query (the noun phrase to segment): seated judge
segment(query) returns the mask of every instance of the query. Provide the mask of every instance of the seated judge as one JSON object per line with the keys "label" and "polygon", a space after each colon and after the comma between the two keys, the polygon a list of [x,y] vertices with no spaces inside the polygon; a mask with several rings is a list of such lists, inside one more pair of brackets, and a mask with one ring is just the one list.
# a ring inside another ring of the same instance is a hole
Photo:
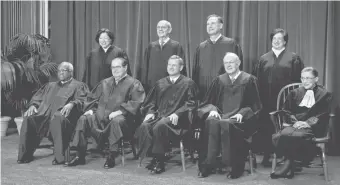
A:
{"label": "seated judge", "polygon": [[143,63],[141,64],[140,77],[142,83],[147,93],[153,87],[158,80],[167,76],[167,70],[166,68],[168,60],[172,55],[177,55],[181,57],[184,61],[184,65],[183,69],[180,73],[186,76],[186,72],[184,52],[183,48],[179,42],[174,40],[170,38],[170,34],[172,30],[171,22],[164,20],[160,20],[157,25],[157,30],[158,40],[151,42],[145,50]]}
{"label": "seated judge", "polygon": [[118,152],[118,144],[122,137],[133,137],[133,131],[137,128],[135,120],[141,105],[145,99],[145,95],[143,87],[139,81],[127,74],[128,62],[126,58],[116,58],[112,60],[111,65],[112,77],[102,80],[94,89],[86,102],[85,113],[79,119],[76,126],[74,137],[70,146],[76,147],[77,155],[74,159],[66,163],[66,166],[84,165],[87,146],[87,139],[91,135],[100,146],[108,140],[109,146],[109,152],[103,168],[113,168],[115,165],[115,159],[119,153]]}
{"label": "seated judge", "polygon": [[262,106],[259,96],[257,82],[257,78],[252,75],[240,70],[239,67],[241,62],[239,58],[235,53],[227,52],[223,58],[223,62],[226,73],[215,78],[209,88],[203,101],[198,110],[198,116],[205,121],[202,136],[202,147],[199,153],[199,177],[207,177],[217,166],[216,158],[221,152],[222,156],[222,164],[230,170],[227,177],[232,179],[240,177],[243,174],[247,149],[245,139],[255,132],[256,124],[255,119]]}
{"label": "seated judge", "polygon": [[196,107],[197,101],[198,88],[192,79],[180,74],[181,70],[183,70],[184,64],[183,59],[176,55],[174,55],[169,58],[167,68],[169,76],[163,78],[157,81],[155,85],[150,91],[143,106],[142,112],[146,115],[143,122],[136,132],[136,137],[138,138],[139,156],[143,159],[151,146],[152,146],[151,153],[152,151],[153,158],[150,164],[145,167],[152,172],[158,174],[165,171],[165,154],[169,146],[170,141],[175,137],[180,135],[180,132],[189,128],[190,124],[188,113]]}
{"label": "seated judge", "polygon": [[308,162],[312,161],[316,154],[316,147],[312,139],[315,137],[323,137],[326,132],[327,125],[329,122],[329,114],[330,112],[332,95],[323,87],[317,84],[318,80],[318,74],[317,70],[311,67],[306,67],[301,72],[301,76],[302,86],[291,91],[288,95],[284,103],[283,108],[285,112],[285,123],[283,123],[284,129],[278,133],[273,135],[272,140],[275,147],[275,150],[278,155],[283,155],[285,160],[282,166],[270,175],[273,178],[292,178],[294,175],[294,160]]}
{"label": "seated judge", "polygon": [[52,162],[53,165],[62,164],[64,163],[64,155],[70,141],[75,125],[75,123],[81,114],[81,112],[84,102],[89,91],[86,84],[78,81],[73,78],[73,65],[68,62],[62,62],[58,67],[58,75],[59,81],[55,82],[49,82],[38,90],[33,96],[28,105],[29,109],[24,114],[24,118],[20,133],[19,150],[17,163],[30,163],[33,159],[33,154],[43,137],[48,136],[53,140],[54,148],[54,154],[55,158]]}

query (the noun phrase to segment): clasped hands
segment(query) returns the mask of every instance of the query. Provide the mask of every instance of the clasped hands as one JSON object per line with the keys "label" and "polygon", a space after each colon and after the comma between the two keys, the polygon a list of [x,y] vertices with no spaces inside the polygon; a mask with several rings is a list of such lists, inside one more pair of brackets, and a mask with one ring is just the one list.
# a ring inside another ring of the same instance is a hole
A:
{"label": "clasped hands", "polygon": [[[62,108],[60,112],[63,116],[67,117],[71,111],[74,105],[73,103],[69,103],[67,104]],[[38,112],[36,107],[32,105],[33,106],[30,106],[28,110],[24,113],[24,117],[27,117],[37,113]]]}
{"label": "clasped hands", "polygon": [[[174,113],[169,116],[168,117],[173,125],[177,125],[178,123],[178,115]],[[143,122],[149,120],[155,119],[155,115],[153,114],[147,114]]]}
{"label": "clasped hands", "polygon": [[298,121],[294,123],[293,127],[298,129],[309,128],[310,128],[310,125],[306,122],[302,121]]}
{"label": "clasped hands", "polygon": [[[242,122],[243,116],[240,114],[236,114],[232,116],[228,119],[234,119],[238,122]],[[221,118],[220,114],[216,111],[210,111],[209,116],[207,117],[211,117],[211,116],[215,117],[219,119],[221,119]]]}

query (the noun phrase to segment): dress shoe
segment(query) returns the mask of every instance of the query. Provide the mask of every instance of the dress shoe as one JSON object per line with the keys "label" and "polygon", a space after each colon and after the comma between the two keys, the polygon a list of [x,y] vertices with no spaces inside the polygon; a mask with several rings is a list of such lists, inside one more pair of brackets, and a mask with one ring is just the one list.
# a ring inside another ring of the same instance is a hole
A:
{"label": "dress shoe", "polygon": [[20,164],[30,163],[33,159],[25,159],[21,160],[17,160],[17,163]]}
{"label": "dress shoe", "polygon": [[242,177],[242,173],[233,173],[231,170],[231,172],[227,174],[227,178],[230,179],[236,179],[240,177],[241,175]]}
{"label": "dress shoe", "polygon": [[154,157],[149,164],[145,167],[146,169],[150,170],[154,169],[155,166],[157,162],[157,159]]}
{"label": "dress shoe", "polygon": [[107,169],[113,168],[115,165],[115,158],[113,156],[109,156],[108,158],[107,156],[107,159],[104,165],[104,168]]}
{"label": "dress shoe", "polygon": [[65,162],[64,166],[67,166],[65,167],[69,166],[84,165],[85,163],[85,159],[84,157],[80,157],[76,156],[73,160],[66,162]]}
{"label": "dress shoe", "polygon": [[63,162],[58,162],[55,158],[52,162],[52,165],[60,165],[65,163]]}
{"label": "dress shoe", "polygon": [[291,169],[288,173],[284,174],[275,174],[275,172],[271,173],[270,175],[271,179],[275,179],[282,178],[292,179],[294,176],[294,171],[293,173]]}
{"label": "dress shoe", "polygon": [[209,176],[212,172],[212,170],[206,167],[202,167],[199,171],[198,173],[198,177],[200,178],[204,178]]}
{"label": "dress shoe", "polygon": [[158,161],[155,166],[151,171],[152,173],[159,174],[165,172],[165,166],[164,162],[160,162]]}

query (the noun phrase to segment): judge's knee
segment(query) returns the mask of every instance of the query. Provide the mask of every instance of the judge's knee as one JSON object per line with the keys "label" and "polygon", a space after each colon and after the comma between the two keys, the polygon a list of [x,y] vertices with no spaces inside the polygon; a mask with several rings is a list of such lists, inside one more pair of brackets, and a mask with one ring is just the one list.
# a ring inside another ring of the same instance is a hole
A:
{"label": "judge's knee", "polygon": [[158,132],[158,131],[163,129],[166,128],[169,121],[168,121],[164,119],[163,119],[159,121],[158,121],[153,128],[153,132]]}
{"label": "judge's knee", "polygon": [[125,118],[122,116],[118,116],[114,118],[110,121],[111,126],[112,125],[117,125],[122,126],[125,122]]}
{"label": "judge's knee", "polygon": [[67,118],[63,115],[62,115],[60,111],[58,111],[54,113],[52,119],[65,119]]}
{"label": "judge's knee", "polygon": [[88,119],[91,119],[90,114],[89,116],[87,115],[83,115],[81,116],[80,116],[77,122],[76,127],[75,129],[78,130],[86,130],[84,129],[88,127]]}

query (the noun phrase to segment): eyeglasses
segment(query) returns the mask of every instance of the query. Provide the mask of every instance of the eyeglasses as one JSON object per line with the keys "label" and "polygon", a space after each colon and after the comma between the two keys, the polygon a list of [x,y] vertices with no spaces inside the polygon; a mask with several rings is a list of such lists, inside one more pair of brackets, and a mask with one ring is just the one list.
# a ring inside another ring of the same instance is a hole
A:
{"label": "eyeglasses", "polygon": [[225,65],[229,65],[234,64],[237,62],[224,62]]}
{"label": "eyeglasses", "polygon": [[68,72],[70,70],[64,69],[58,69],[59,74],[61,72]]}
{"label": "eyeglasses", "polygon": [[161,30],[160,29],[164,30],[168,28],[167,26],[157,26],[157,30]]}
{"label": "eyeglasses", "polygon": [[112,71],[114,69],[122,69],[124,67],[122,66],[111,66]]}
{"label": "eyeglasses", "polygon": [[301,77],[301,79],[300,77],[301,81],[309,81],[315,79],[315,77]]}

